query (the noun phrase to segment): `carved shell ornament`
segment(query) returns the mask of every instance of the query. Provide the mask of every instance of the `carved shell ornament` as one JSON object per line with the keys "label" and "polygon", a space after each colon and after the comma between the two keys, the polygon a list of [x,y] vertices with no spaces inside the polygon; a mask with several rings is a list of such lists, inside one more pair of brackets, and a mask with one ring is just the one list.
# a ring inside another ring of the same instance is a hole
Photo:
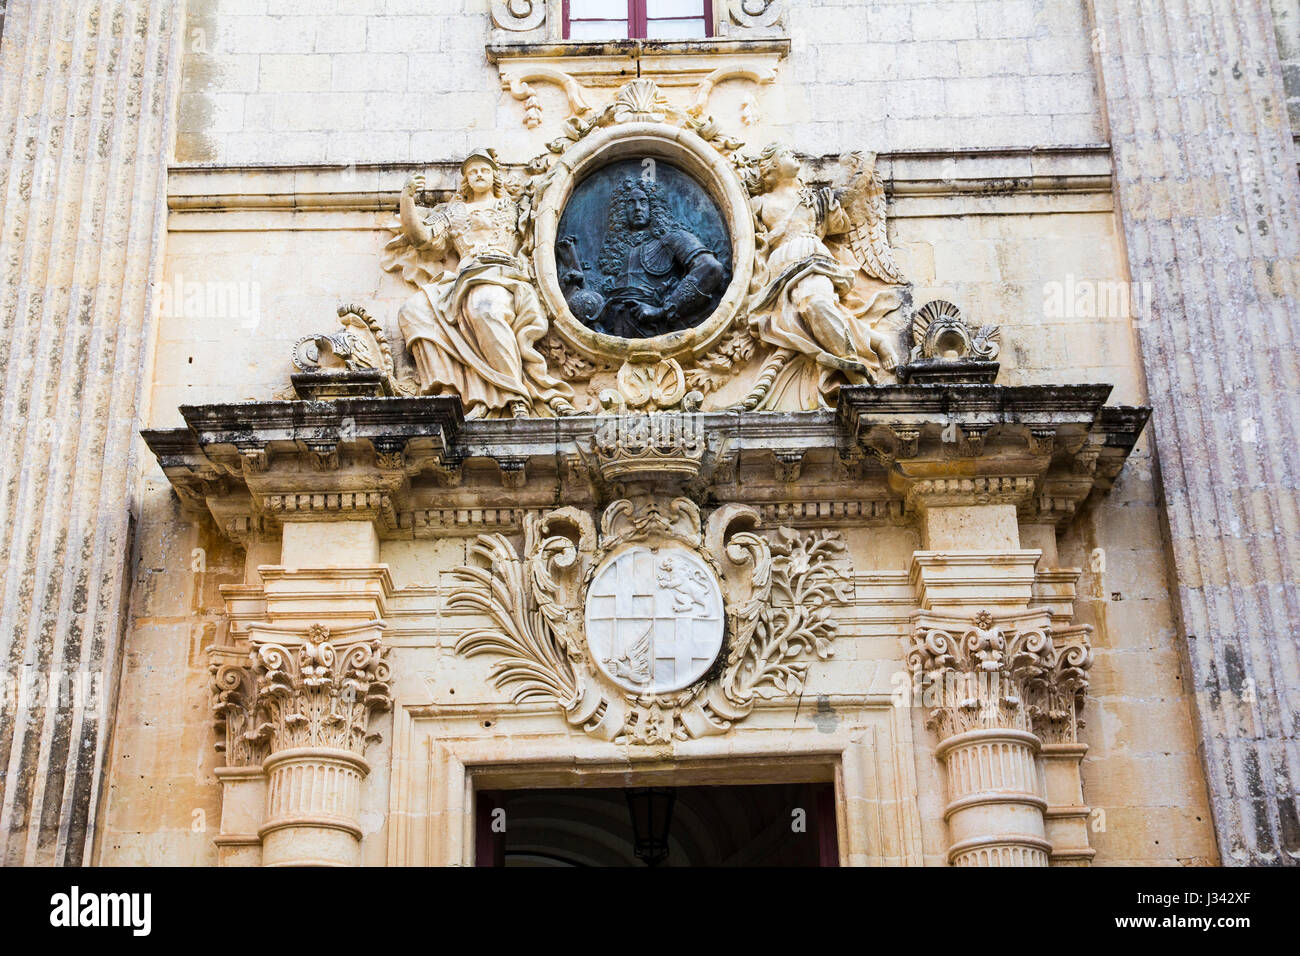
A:
{"label": "carved shell ornament", "polygon": [[925,304],[917,311],[912,324],[912,361],[928,360],[953,361],[971,358],[990,361],[998,357],[1000,328],[992,324],[982,326],[972,334],[972,330],[959,308],[949,301],[935,300]]}
{"label": "carved shell ornament", "polygon": [[752,508],[731,503],[715,511],[704,526],[699,508],[688,499],[618,499],[605,510],[598,530],[588,514],[571,507],[528,518],[522,555],[501,535],[480,536],[470,550],[475,563],[457,569],[448,608],[479,614],[487,623],[469,630],[456,647],[458,654],[494,657],[490,679],[516,702],[547,700],[556,703],[571,726],[615,743],[653,745],[727,732],[761,701],[800,694],[812,659],[828,659],[835,630],[832,610],[849,598],[845,543],[837,532],[778,529],[770,536],[758,533],[759,516]]}

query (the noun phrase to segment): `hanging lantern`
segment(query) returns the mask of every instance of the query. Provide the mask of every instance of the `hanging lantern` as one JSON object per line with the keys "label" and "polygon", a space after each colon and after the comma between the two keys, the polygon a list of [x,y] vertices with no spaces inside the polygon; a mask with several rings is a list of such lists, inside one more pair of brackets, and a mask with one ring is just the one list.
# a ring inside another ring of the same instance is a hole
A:
{"label": "hanging lantern", "polygon": [[627,789],[626,794],[634,835],[634,855],[648,866],[657,866],[669,856],[668,838],[676,795],[675,788],[649,787]]}

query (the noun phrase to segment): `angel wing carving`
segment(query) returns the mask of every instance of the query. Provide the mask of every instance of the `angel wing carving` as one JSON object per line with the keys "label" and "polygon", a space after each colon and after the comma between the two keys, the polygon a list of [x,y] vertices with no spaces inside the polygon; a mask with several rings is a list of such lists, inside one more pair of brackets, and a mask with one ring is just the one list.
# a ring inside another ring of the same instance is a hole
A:
{"label": "angel wing carving", "polygon": [[883,282],[902,283],[906,281],[894,259],[887,235],[885,190],[877,171],[875,153],[852,152],[845,158],[851,171],[849,185],[839,193],[841,205],[853,227],[845,236],[846,244],[864,273]]}
{"label": "angel wing carving", "polygon": [[651,679],[651,636],[654,625],[651,621],[643,633],[626,649],[621,657],[605,659],[604,663],[610,668],[616,677],[623,678],[638,684],[648,684]]}

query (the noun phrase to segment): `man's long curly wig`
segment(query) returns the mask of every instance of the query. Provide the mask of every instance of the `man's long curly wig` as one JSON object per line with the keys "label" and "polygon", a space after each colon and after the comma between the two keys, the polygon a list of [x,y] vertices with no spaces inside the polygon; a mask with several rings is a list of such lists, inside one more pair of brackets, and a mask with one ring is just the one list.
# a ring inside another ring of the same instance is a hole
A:
{"label": "man's long curly wig", "polygon": [[628,254],[634,243],[635,232],[628,221],[633,192],[640,191],[650,200],[650,221],[648,230],[654,238],[661,238],[681,228],[662,193],[660,185],[657,181],[627,177],[617,186],[610,203],[606,236],[598,262],[600,271],[609,278],[604,283],[607,289],[615,288]]}

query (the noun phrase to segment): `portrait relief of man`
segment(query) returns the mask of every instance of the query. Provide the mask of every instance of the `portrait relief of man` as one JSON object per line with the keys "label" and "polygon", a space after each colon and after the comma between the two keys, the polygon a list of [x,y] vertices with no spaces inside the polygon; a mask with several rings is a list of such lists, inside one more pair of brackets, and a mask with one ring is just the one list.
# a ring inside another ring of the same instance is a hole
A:
{"label": "portrait relief of man", "polygon": [[691,327],[704,320],[716,306],[729,275],[718,254],[675,215],[668,200],[666,184],[654,179],[626,176],[617,183],[610,198],[606,224],[598,255],[594,282],[585,273],[577,257],[577,239],[566,235],[556,244],[562,289],[575,316],[597,332],[625,338],[646,338]]}

